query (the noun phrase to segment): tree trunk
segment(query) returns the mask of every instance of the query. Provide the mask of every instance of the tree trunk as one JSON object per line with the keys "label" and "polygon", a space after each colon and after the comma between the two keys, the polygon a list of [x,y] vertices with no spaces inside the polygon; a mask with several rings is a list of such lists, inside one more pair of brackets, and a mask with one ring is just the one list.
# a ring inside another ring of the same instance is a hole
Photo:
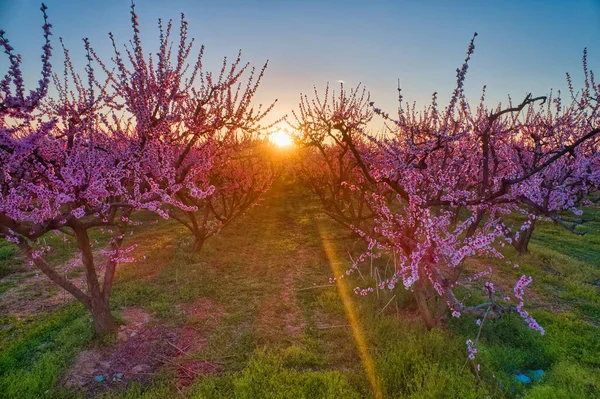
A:
{"label": "tree trunk", "polygon": [[196,253],[200,252],[203,246],[205,240],[204,237],[200,237],[199,235],[195,235],[194,243],[192,245],[192,250],[195,254]]}
{"label": "tree trunk", "polygon": [[97,298],[92,298],[92,307],[91,311],[93,319],[95,334],[98,336],[105,336],[117,330],[117,326],[113,317],[110,311],[108,301],[104,301],[101,297]]}
{"label": "tree trunk", "polygon": [[73,229],[77,240],[77,244],[82,254],[82,262],[84,266],[86,274],[86,280],[88,287],[88,294],[90,298],[90,310],[93,318],[95,331],[96,335],[103,336],[116,330],[116,324],[110,312],[108,295],[106,299],[101,290],[95,267],[93,254],[87,231],[85,229],[74,227]]}
{"label": "tree trunk", "polygon": [[530,226],[526,229],[521,232],[519,239],[514,241],[513,245],[518,251],[519,255],[523,255],[529,252],[528,249],[528,245],[532,236],[533,231],[534,231],[536,219],[533,219]]}
{"label": "tree trunk", "polygon": [[414,293],[419,311],[424,322],[428,330],[430,330],[436,326],[437,322],[432,315],[427,303],[426,291],[423,282],[419,280],[420,281],[415,282],[415,289]]}

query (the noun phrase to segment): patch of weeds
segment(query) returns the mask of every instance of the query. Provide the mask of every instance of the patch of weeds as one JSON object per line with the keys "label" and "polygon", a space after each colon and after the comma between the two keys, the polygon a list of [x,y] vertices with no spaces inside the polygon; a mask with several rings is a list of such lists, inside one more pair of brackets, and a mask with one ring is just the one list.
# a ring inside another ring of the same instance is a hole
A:
{"label": "patch of weeds", "polygon": [[22,270],[20,266],[22,262],[15,259],[19,252],[16,246],[6,242],[2,240],[4,242],[0,242],[0,279]]}
{"label": "patch of weeds", "polygon": [[240,370],[244,368],[250,355],[255,348],[255,330],[254,319],[248,319],[248,313],[240,311],[228,314],[223,318],[223,322],[212,332],[208,346],[196,354],[200,358],[223,360],[223,362],[229,370]]}
{"label": "patch of weeds", "polygon": [[9,290],[18,286],[20,282],[16,281],[8,281],[6,282],[0,282],[0,295]]}
{"label": "patch of weeds", "polygon": [[555,359],[566,360],[579,363],[584,366],[600,368],[600,339],[598,339],[598,328],[591,324],[581,320],[576,314],[568,313],[563,313],[556,315],[545,312],[538,317],[538,321],[543,325],[546,330],[544,338],[548,353]]}
{"label": "patch of weeds", "polygon": [[322,291],[318,294],[317,301],[318,306],[324,311],[331,314],[340,316],[345,314],[343,306],[341,300],[340,296],[337,291],[338,290],[329,289],[325,291]]}
{"label": "patch of weeds", "polygon": [[197,399],[216,399],[235,398],[234,378],[234,374],[227,374],[219,377],[211,376],[204,378],[191,387],[190,392],[190,398]]}
{"label": "patch of weeds", "polygon": [[357,399],[361,397],[351,385],[345,375],[337,371],[315,372],[311,371],[301,372],[294,369],[286,368],[281,358],[273,354],[268,354],[264,352],[259,352],[252,357],[245,369],[230,376],[202,380],[193,387],[191,398],[197,399],[212,398],[221,398],[252,399],[256,398],[273,399],[336,399],[340,398]]}
{"label": "patch of weeds", "polygon": [[71,270],[70,270],[68,274],[68,277],[72,279],[72,278],[76,278],[84,274],[84,269],[82,268],[75,268]]}
{"label": "patch of weeds", "polygon": [[324,367],[326,363],[325,358],[319,354],[309,350],[303,346],[297,345],[292,345],[280,351],[283,366],[287,368],[292,368],[300,370],[309,369],[318,369]]}
{"label": "patch of weeds", "polygon": [[159,373],[159,375],[154,379],[150,385],[143,385],[136,381],[132,383],[124,389],[116,389],[106,392],[98,397],[101,399],[151,399],[182,398],[186,397],[177,392],[174,388],[170,376],[166,373]]}
{"label": "patch of weeds", "polygon": [[19,338],[3,346],[0,352],[0,398],[29,398],[46,397],[49,393],[54,392],[63,371],[72,360],[77,351],[91,339],[90,317],[86,315],[84,309],[78,305],[74,305],[53,314],[46,318],[21,329]]}
{"label": "patch of weeds", "polygon": [[[520,391],[523,387],[514,380],[514,375],[519,372],[525,372],[529,370],[540,369],[546,370],[555,362],[555,357],[548,350],[548,336],[542,336],[536,331],[529,329],[519,315],[512,314],[499,320],[486,320],[483,325],[479,341],[476,345],[478,351],[475,362],[481,365],[482,373],[496,387],[504,391],[504,394],[511,394],[514,386]],[[458,319],[453,319],[449,322],[449,326],[457,335],[462,336],[460,352],[462,352],[463,362],[467,359],[467,351],[465,342],[468,338],[474,341],[480,328],[475,323],[476,317],[463,315]]]}
{"label": "patch of weeds", "polygon": [[528,399],[536,399],[557,398],[555,399],[597,398],[600,391],[600,368],[594,368],[584,367],[578,364],[567,361],[563,361],[558,363],[542,377],[543,384],[535,385],[528,391],[524,397]]}
{"label": "patch of weeds", "polygon": [[386,398],[479,398],[485,396],[486,391],[481,389],[469,367],[463,368],[466,357],[466,351],[456,337],[446,331],[436,330],[426,332],[422,326],[418,324],[413,326],[399,319],[386,318],[371,326],[372,332],[382,349],[375,356],[376,374]]}

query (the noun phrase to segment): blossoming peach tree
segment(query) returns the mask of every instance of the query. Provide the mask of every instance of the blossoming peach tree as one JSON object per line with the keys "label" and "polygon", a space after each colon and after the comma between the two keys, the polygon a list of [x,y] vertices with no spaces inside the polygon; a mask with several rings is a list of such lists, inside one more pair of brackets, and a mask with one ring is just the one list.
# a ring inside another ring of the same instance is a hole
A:
{"label": "blossoming peach tree", "polygon": [[200,251],[206,240],[218,233],[226,226],[239,217],[250,208],[258,203],[262,196],[271,186],[273,182],[281,173],[281,167],[273,159],[272,155],[268,150],[269,145],[265,140],[258,137],[251,137],[244,140],[237,134],[228,131],[227,135],[235,136],[225,140],[219,140],[213,158],[213,165],[206,177],[213,189],[210,194],[203,198],[192,197],[188,190],[182,190],[178,193],[178,197],[182,203],[195,209],[195,211],[187,211],[173,206],[170,215],[188,229],[195,238],[191,249],[195,252]]}
{"label": "blossoming peach tree", "polygon": [[[598,139],[592,138],[583,142],[528,179],[518,192],[519,210],[527,219],[521,228],[511,229],[508,222],[505,226],[505,233],[510,243],[521,253],[528,252],[528,244],[538,219],[551,220],[575,234],[584,235],[586,231],[578,227],[591,220],[584,217],[580,206],[590,206],[598,201],[598,184],[600,177]],[[586,129],[593,130],[592,125],[598,113],[598,89],[593,82],[593,72],[587,69],[587,51],[584,50],[583,65],[586,82],[581,94],[575,93],[570,76],[566,75],[572,100],[567,106],[563,105],[560,96],[554,97],[551,93],[547,101],[547,108],[545,112],[528,115],[530,125],[521,127],[521,136],[515,138],[514,152],[515,166],[521,175],[528,173],[544,154],[551,154],[563,145],[577,140],[577,135]],[[558,126],[541,137],[537,129],[538,125],[547,126]]]}
{"label": "blossoming peach tree", "polygon": [[[0,96],[0,115],[2,122],[0,133],[0,162],[2,169],[0,180],[0,236],[17,245],[34,266],[86,306],[93,316],[95,329],[100,334],[115,328],[108,304],[116,262],[124,259],[125,250],[121,249],[125,226],[132,209],[142,208],[148,192],[134,196],[127,186],[131,183],[132,171],[123,161],[129,150],[127,142],[123,142],[121,137],[108,135],[102,128],[101,116],[98,110],[104,97],[94,94],[93,72],[89,69],[90,87],[86,89],[79,76],[67,70],[65,85],[59,86],[59,98],[48,104],[42,104],[50,83],[51,71],[50,58],[52,49],[49,38],[51,25],[47,22],[46,7],[42,6],[45,43],[42,58],[42,78],[37,89],[26,94],[21,73],[21,57],[16,55],[2,31],[0,43],[10,59],[10,69],[2,81]],[[76,286],[46,261],[45,254],[52,249],[39,240],[52,231],[65,233],[74,237],[80,250],[88,287],[87,293]],[[94,260],[88,230],[102,226],[115,226],[118,232],[111,241],[112,250],[104,267],[105,275],[102,284]],[[69,77],[73,79],[74,90],[67,91]],[[71,66],[68,56],[65,65]]]}
{"label": "blossoming peach tree", "polygon": [[275,175],[269,165],[269,160],[260,149],[264,141],[260,137],[269,126],[261,126],[260,122],[273,107],[275,102],[265,108],[253,106],[252,101],[267,67],[267,63],[258,71],[241,62],[241,52],[230,66],[224,58],[219,76],[203,70],[203,45],[190,72],[186,75],[190,67],[186,63],[192,49],[193,41],[187,38],[187,22],[182,13],[175,65],[171,65],[171,21],[165,26],[159,19],[160,49],[154,60],[151,54],[146,57],[142,47],[135,6],[132,4],[133,48],[127,52],[129,62],[123,58],[111,34],[114,50],[114,70],[107,68],[92,49],[93,56],[101,65],[115,91],[122,94],[124,107],[129,116],[128,127],[143,145],[159,141],[162,148],[168,148],[170,160],[165,162],[164,153],[157,152],[155,167],[150,170],[158,185],[173,194],[172,199],[158,204],[156,210],[165,216],[169,215],[184,225],[194,236],[193,251],[199,251],[206,239],[214,234],[256,202],[269,187]]}
{"label": "blossoming peach tree", "polygon": [[340,131],[343,130],[350,136],[355,147],[366,153],[372,150],[373,145],[362,137],[360,132],[364,130],[372,119],[374,114],[372,108],[368,106],[369,96],[364,87],[358,86],[351,93],[347,93],[342,83],[339,96],[327,86],[325,92],[324,99],[320,100],[315,88],[316,100],[312,101],[306,95],[302,95],[298,111],[292,111],[293,119],[288,119],[288,123],[292,129],[296,144],[300,146],[293,164],[294,173],[304,186],[318,196],[327,215],[346,228],[355,228],[372,231],[374,213],[370,207],[370,203],[357,188],[368,183],[364,177],[360,168],[347,143],[341,138]]}
{"label": "blossoming peach tree", "polygon": [[[149,210],[167,218],[174,207],[186,213],[196,211],[197,207],[182,202],[180,192],[199,201],[215,191],[209,176],[215,152],[215,131],[222,127],[235,130],[259,119],[263,112],[250,109],[250,100],[258,84],[250,79],[247,90],[239,95],[234,89],[240,81],[243,71],[236,71],[239,60],[215,81],[210,73],[203,72],[200,56],[190,75],[186,75],[186,61],[192,46],[187,40],[187,23],[182,19],[176,62],[172,64],[169,38],[171,22],[164,31],[161,24],[160,50],[155,61],[151,56],[146,62],[141,43],[135,10],[132,5],[133,49],[127,49],[130,66],[123,60],[113,38],[115,71],[109,68],[98,57],[88,40],[84,39],[88,62],[85,80],[77,74],[66,49],[63,79],[54,74],[57,98],[46,98],[52,75],[51,66],[50,25],[43,5],[45,43],[42,58],[42,78],[37,89],[26,93],[21,72],[21,60],[0,31],[0,43],[9,59],[9,70],[0,84],[0,237],[16,244],[35,267],[71,294],[91,312],[96,333],[105,335],[116,327],[108,306],[117,263],[134,261],[130,254],[136,244],[123,248],[126,230],[133,222],[130,217],[135,210]],[[47,261],[47,254],[51,249],[43,238],[51,232],[72,236],[77,244],[85,271],[87,290],[77,287]],[[105,229],[112,233],[104,265],[99,265],[89,233],[93,229]],[[104,74],[102,80],[93,66],[95,61]],[[197,75],[202,80],[200,85],[193,84]]]}
{"label": "blossoming peach tree", "polygon": [[[368,244],[366,255],[377,256],[388,254],[397,260],[395,274],[378,282],[378,289],[393,289],[400,283],[414,294],[421,317],[429,329],[443,321],[448,311],[455,317],[465,314],[479,316],[478,323],[517,311],[531,327],[543,334],[544,330],[524,308],[524,289],[533,279],[523,275],[514,286],[514,299],[495,291],[491,270],[467,276],[466,261],[474,256],[504,258],[499,248],[516,239],[505,222],[507,216],[518,211],[525,212],[525,220],[516,230],[526,230],[537,212],[560,218],[559,211],[579,205],[598,182],[598,139],[600,131],[599,87],[585,65],[585,88],[576,93],[572,89],[572,104],[565,108],[558,97],[553,98],[526,96],[521,103],[490,109],[485,106],[485,88],[478,104],[474,108],[466,99],[463,89],[469,61],[474,50],[475,35],[469,46],[465,62],[457,72],[457,85],[448,105],[442,110],[438,106],[436,92],[430,105],[420,112],[404,103],[400,89],[398,117],[393,119],[366,98],[353,103],[356,93],[341,91],[337,99],[326,105],[318,97],[311,101],[302,100],[298,128],[307,129],[314,114],[323,113],[326,127],[336,130],[338,147],[347,146],[361,169],[365,183],[348,182],[351,188],[364,195],[375,215],[373,232],[354,228]],[[350,120],[368,105],[387,122],[389,133],[375,138],[355,125],[341,122]],[[477,279],[485,280],[482,287],[488,300],[479,304],[467,304],[455,294],[456,288]],[[356,138],[362,136],[374,144],[375,150],[365,151]],[[367,257],[362,255],[345,274],[351,275]],[[357,287],[354,292],[366,295],[374,289]],[[476,350],[472,340],[469,347],[472,359]],[[344,111],[338,104],[354,104]]]}

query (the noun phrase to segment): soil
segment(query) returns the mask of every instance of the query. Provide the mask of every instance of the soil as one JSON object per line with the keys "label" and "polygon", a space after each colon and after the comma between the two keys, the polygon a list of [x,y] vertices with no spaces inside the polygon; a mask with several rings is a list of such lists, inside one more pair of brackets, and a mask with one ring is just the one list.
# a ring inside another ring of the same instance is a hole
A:
{"label": "soil", "polygon": [[272,332],[279,332],[284,331],[286,340],[293,341],[299,341],[307,326],[298,303],[293,285],[298,273],[298,265],[304,265],[306,256],[300,250],[298,254],[298,258],[295,262],[295,266],[290,266],[283,268],[280,279],[283,283],[279,285],[279,289],[274,289],[268,297],[262,301],[258,319],[259,323],[258,332],[266,339],[270,341],[279,339],[278,334]]}
{"label": "soil", "polygon": [[79,353],[74,365],[63,377],[62,384],[92,396],[108,390],[123,389],[134,380],[145,385],[161,370],[169,368],[177,377],[174,385],[179,389],[188,386],[197,378],[204,375],[220,373],[222,367],[219,362],[194,358],[193,353],[204,347],[211,333],[217,325],[223,313],[207,299],[201,299],[184,309],[198,319],[207,321],[202,328],[191,325],[179,327],[171,327],[161,324],[142,308],[132,307],[123,310],[121,314],[125,324],[120,326],[115,344],[107,346],[94,346]]}

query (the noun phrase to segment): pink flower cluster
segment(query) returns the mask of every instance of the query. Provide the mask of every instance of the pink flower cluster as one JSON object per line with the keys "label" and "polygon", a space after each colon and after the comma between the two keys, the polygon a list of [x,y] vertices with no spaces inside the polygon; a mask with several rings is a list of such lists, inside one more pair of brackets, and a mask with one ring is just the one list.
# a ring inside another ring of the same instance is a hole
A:
{"label": "pink flower cluster", "polygon": [[524,292],[524,288],[531,283],[533,279],[524,275],[518,280],[518,281],[514,288],[515,296],[520,300],[516,307],[519,313],[528,324],[528,326],[532,329],[539,331],[541,335],[544,335],[545,331],[529,313],[523,308],[524,302],[523,298]]}
{"label": "pink flower cluster", "polygon": [[353,291],[354,291],[354,293],[358,295],[365,296],[374,291],[375,290],[371,287],[365,288],[367,289],[362,289],[359,287],[355,287]]}
{"label": "pink flower cluster", "polygon": [[474,343],[471,339],[467,339],[466,344],[468,349],[469,355],[468,354],[469,359],[473,360],[475,359],[475,355],[478,351]]}

